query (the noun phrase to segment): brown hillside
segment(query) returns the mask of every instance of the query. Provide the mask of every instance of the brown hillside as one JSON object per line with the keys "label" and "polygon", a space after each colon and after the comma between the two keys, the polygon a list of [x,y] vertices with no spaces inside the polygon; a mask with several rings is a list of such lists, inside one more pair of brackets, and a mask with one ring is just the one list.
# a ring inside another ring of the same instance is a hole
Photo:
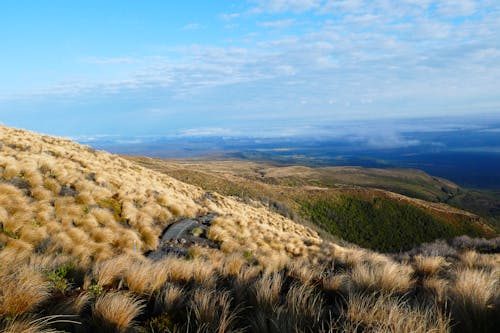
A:
{"label": "brown hillside", "polygon": [[1,126],[0,131],[0,332],[54,332],[140,332],[353,332],[363,328],[363,332],[462,332],[493,331],[498,324],[500,258],[498,254],[486,254],[464,249],[476,244],[493,250],[496,242],[461,238],[461,246],[453,247],[446,243],[430,244],[406,254],[390,256],[355,247],[343,247],[324,240],[313,230],[266,209],[262,204],[249,200],[249,204],[184,183],[111,154],[94,150],[67,140]]}
{"label": "brown hillside", "polygon": [[[12,251],[19,255],[27,255],[41,247],[46,247],[49,252],[63,252],[79,258],[85,262],[92,260],[104,260],[120,253],[131,253],[135,248],[140,252],[156,248],[159,236],[168,225],[182,217],[189,217],[214,212],[219,215],[217,224],[212,229],[212,233],[221,233],[219,237],[225,246],[236,248],[242,245],[248,245],[264,256],[275,252],[286,255],[291,253],[304,255],[317,249],[303,244],[322,243],[315,232],[262,208],[248,206],[229,198],[213,195],[209,201],[202,189],[178,181],[168,176],[151,171],[119,157],[82,146],[67,140],[40,135],[24,131],[1,127],[2,143],[0,161],[0,218],[3,230],[0,240],[4,252]],[[250,234],[244,229],[254,229],[260,231]],[[289,244],[286,247],[274,244]],[[273,242],[264,240],[270,238]]]}

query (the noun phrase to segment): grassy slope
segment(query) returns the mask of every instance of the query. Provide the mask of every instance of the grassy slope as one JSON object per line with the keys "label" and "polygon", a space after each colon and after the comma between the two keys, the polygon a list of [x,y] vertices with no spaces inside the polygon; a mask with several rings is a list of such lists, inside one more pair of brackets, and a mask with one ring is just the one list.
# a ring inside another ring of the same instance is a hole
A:
{"label": "grassy slope", "polygon": [[[46,332],[198,332],[351,332],[362,327],[364,332],[462,332],[493,331],[499,324],[499,255],[457,251],[440,245],[431,249],[432,257],[402,255],[390,256],[359,248],[345,247],[323,240],[313,231],[268,210],[257,204],[252,206],[181,182],[110,154],[96,151],[69,141],[0,126],[0,332]],[[209,213],[218,213],[207,231],[207,237],[218,243],[220,247],[210,248],[192,245],[186,257],[168,257],[155,262],[142,253],[156,247],[162,230],[183,217]],[[291,198],[286,191],[294,188],[259,183],[262,188],[285,198]],[[332,190],[297,188],[297,195],[304,198],[312,191],[320,195]],[[227,182],[211,173],[198,173],[198,179]],[[227,189],[239,191],[241,184],[237,181]],[[249,180],[249,190],[257,190],[254,181]],[[367,197],[373,196],[374,191],[364,191]]]}
{"label": "grassy slope", "polygon": [[[494,236],[495,232],[480,221],[478,216],[443,204],[408,197],[380,189],[388,189],[405,194],[412,193],[418,198],[425,198],[436,201],[445,201],[460,193],[461,189],[456,185],[448,181],[430,176],[420,171],[412,170],[388,170],[345,167],[316,169],[298,166],[288,167],[274,167],[259,163],[239,161],[166,161],[134,157],[132,159],[147,167],[164,172],[180,180],[223,194],[260,200],[284,215],[302,221],[311,221],[320,228],[319,232],[323,234],[328,233],[362,246],[384,251],[396,251],[410,248],[422,242],[426,242],[439,238],[449,239],[462,234],[473,236]],[[395,237],[385,237],[389,233]]]}

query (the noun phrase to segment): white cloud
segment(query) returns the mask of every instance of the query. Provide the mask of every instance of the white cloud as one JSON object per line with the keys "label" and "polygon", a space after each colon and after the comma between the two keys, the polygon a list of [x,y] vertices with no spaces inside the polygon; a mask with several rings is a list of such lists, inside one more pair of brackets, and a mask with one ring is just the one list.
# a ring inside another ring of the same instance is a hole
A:
{"label": "white cloud", "polygon": [[233,20],[238,18],[241,17],[241,13],[224,13],[220,15],[220,18],[227,21]]}
{"label": "white cloud", "polygon": [[[85,79],[64,81],[30,92],[38,96],[114,95],[151,94],[164,105],[151,105],[151,114],[163,115],[164,106],[174,101],[212,106],[225,104],[220,107],[239,112],[276,112],[280,118],[292,112],[306,116],[313,111],[326,117],[380,113],[388,113],[445,112],[450,109],[464,109],[472,105],[492,109],[500,105],[497,88],[500,84],[500,40],[499,36],[500,24],[496,18],[499,6],[492,2],[475,3],[465,0],[457,2],[455,13],[483,13],[479,18],[454,22],[438,15],[448,15],[446,8],[452,1],[420,0],[398,1],[394,0],[290,1],[251,2],[267,14],[261,15],[247,13],[243,21],[253,17],[255,26],[279,28],[292,24],[307,28],[294,33],[262,29],[234,37],[234,43],[220,43],[224,46],[198,45],[183,45],[168,48],[154,56],[90,57],[83,59],[86,63],[95,65],[101,76]],[[122,64],[134,66],[119,66],[119,75],[101,73],[103,66]],[[227,14],[221,18],[239,24],[241,14]],[[438,14],[423,16],[417,13],[437,7]],[[307,18],[289,12],[315,11]],[[314,22],[306,21],[313,16]]]}
{"label": "white cloud", "polygon": [[322,13],[323,12],[329,12],[344,11],[355,12],[363,8],[367,5],[364,0],[327,0],[323,5],[321,8]]}
{"label": "white cloud", "polygon": [[319,8],[321,1],[319,0],[257,0],[257,6],[253,8],[252,12],[256,13],[267,12],[275,13],[276,12],[294,12],[298,13],[307,11],[312,9]]}
{"label": "white cloud", "polygon": [[449,17],[466,16],[471,15],[475,13],[477,8],[476,1],[470,0],[442,0],[437,3],[439,13],[445,16]]}
{"label": "white cloud", "polygon": [[198,30],[203,28],[203,26],[201,24],[197,23],[191,23],[184,25],[182,28],[182,30]]}
{"label": "white cloud", "polygon": [[122,64],[131,64],[135,62],[135,59],[131,57],[85,57],[80,60],[83,62],[91,64],[103,65]]}
{"label": "white cloud", "polygon": [[203,137],[224,136],[234,136],[239,135],[242,133],[226,128],[211,127],[205,128],[193,128],[181,130],[178,135],[180,137]]}
{"label": "white cloud", "polygon": [[267,28],[286,28],[294,24],[296,20],[292,19],[283,19],[285,20],[281,20],[271,21],[261,22],[260,25]]}

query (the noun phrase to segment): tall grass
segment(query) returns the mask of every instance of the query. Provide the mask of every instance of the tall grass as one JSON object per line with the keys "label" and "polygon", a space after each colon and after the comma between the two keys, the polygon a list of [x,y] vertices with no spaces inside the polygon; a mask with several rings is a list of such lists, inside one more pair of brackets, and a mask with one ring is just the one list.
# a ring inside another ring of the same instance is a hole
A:
{"label": "tall grass", "polygon": [[7,271],[0,272],[0,316],[11,316],[15,317],[34,310],[46,300],[49,298],[49,285],[40,272],[34,267],[30,265],[22,265],[15,270],[11,269]]}
{"label": "tall grass", "polygon": [[132,295],[122,292],[110,292],[98,297],[93,307],[92,312],[95,327],[98,331],[107,332],[126,332],[133,324],[133,320],[141,313],[144,308],[143,302]]}
{"label": "tall grass", "polygon": [[454,322],[463,332],[472,332],[493,330],[497,326],[500,321],[498,311],[500,287],[500,270],[489,271],[465,268],[457,270],[456,279],[451,290],[452,305]]}

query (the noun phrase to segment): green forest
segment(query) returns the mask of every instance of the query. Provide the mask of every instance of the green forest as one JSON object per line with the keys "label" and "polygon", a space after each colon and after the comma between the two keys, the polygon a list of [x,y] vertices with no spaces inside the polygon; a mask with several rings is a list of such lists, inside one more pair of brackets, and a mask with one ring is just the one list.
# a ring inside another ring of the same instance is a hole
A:
{"label": "green forest", "polygon": [[382,198],[375,198],[371,200],[366,200],[345,196],[341,196],[330,199],[323,199],[312,201],[305,201],[301,203],[303,216],[332,234],[358,245],[381,251],[394,251],[405,250],[424,242],[428,242],[439,238],[447,239],[464,234],[477,237],[481,232],[470,225],[462,224],[453,225],[432,215],[421,209],[405,204]]}

